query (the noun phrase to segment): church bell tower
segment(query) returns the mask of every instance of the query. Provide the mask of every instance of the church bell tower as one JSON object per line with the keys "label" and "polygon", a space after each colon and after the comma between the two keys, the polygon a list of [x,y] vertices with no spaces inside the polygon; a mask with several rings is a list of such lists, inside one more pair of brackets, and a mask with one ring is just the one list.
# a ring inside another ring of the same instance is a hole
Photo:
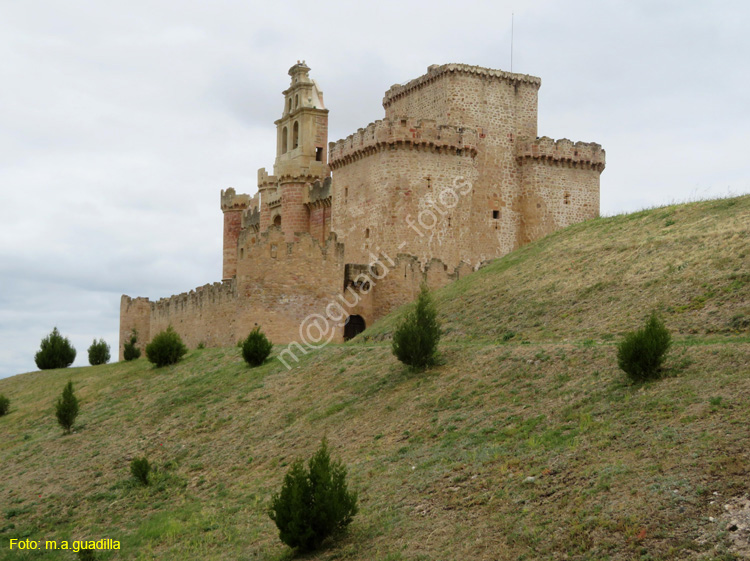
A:
{"label": "church bell tower", "polygon": [[293,241],[295,232],[304,232],[309,230],[309,221],[308,210],[305,206],[306,186],[314,181],[324,179],[328,174],[327,158],[328,136],[328,111],[323,104],[323,93],[309,76],[310,68],[303,62],[297,62],[288,72],[291,78],[290,87],[284,91],[284,106],[282,117],[275,122],[277,129],[277,153],[274,165],[274,175],[277,179],[281,200],[282,229],[288,242]]}

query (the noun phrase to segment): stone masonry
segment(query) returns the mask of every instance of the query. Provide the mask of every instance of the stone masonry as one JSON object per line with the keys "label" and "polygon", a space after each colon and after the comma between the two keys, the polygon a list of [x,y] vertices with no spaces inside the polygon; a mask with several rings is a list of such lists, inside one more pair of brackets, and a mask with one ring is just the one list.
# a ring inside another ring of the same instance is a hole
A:
{"label": "stone masonry", "polygon": [[154,302],[144,298],[121,297],[120,358],[130,330],[137,328],[141,346],[171,324],[189,345],[228,346],[245,337],[254,326],[259,324],[273,342],[309,344],[350,338],[379,318],[414,298],[422,282],[439,287],[514,249],[568,225],[599,215],[599,179],[605,165],[605,151],[597,144],[537,137],[537,93],[542,80],[531,76],[460,64],[432,65],[424,75],[403,85],[393,85],[382,99],[386,117],[341,140],[328,144],[328,114],[321,91],[303,61],[290,68],[291,85],[284,92],[283,116],[277,120],[276,158],[272,176],[264,168],[258,171],[258,192],[252,197],[229,188],[220,197],[224,221],[222,282]]}

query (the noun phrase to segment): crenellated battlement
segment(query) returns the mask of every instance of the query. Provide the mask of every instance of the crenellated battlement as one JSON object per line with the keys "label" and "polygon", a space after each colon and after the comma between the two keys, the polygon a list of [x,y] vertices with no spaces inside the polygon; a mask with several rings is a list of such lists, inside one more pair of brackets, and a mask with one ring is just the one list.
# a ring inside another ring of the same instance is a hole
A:
{"label": "crenellated battlement", "polygon": [[472,157],[476,155],[479,136],[476,130],[446,125],[438,125],[434,120],[420,120],[402,118],[393,120],[378,120],[344,139],[329,143],[329,166],[333,169],[370,154],[391,146],[442,151],[464,151]]}
{"label": "crenellated battlement", "polygon": [[[274,259],[292,258],[290,256],[302,254],[311,254],[323,261],[330,261],[334,263],[341,263],[344,258],[344,244],[340,242],[335,232],[331,232],[324,241],[317,240],[308,233],[304,232],[298,234],[296,241],[292,242],[286,242],[280,229],[273,227],[254,236],[256,241],[249,245],[246,236],[240,242],[247,248],[247,261],[252,262],[257,261],[259,257],[267,260],[267,256],[271,255]],[[276,254],[268,252],[275,247]],[[283,251],[278,250],[283,247]]]}
{"label": "crenellated battlement", "polygon": [[178,308],[189,305],[199,307],[212,304],[219,299],[236,298],[236,279],[230,279],[222,282],[216,282],[198,287],[190,291],[157,300],[152,302],[147,299],[150,303],[152,312],[163,313],[170,309]]}
{"label": "crenellated battlement", "polygon": [[280,193],[276,192],[268,195],[266,202],[269,209],[279,207],[282,203],[282,198]]}
{"label": "crenellated battlement", "polygon": [[387,109],[393,102],[433,82],[447,74],[454,73],[462,73],[488,80],[498,80],[514,85],[523,83],[528,84],[538,89],[541,85],[541,79],[533,76],[482,67],[463,64],[450,63],[442,65],[430,65],[426,74],[404,84],[396,84],[386,91],[383,101],[383,107]]}
{"label": "crenellated battlement", "polygon": [[258,173],[257,182],[259,190],[266,188],[275,188],[278,182],[278,178],[272,175],[268,174],[265,168],[259,168]]}
{"label": "crenellated battlement", "polygon": [[542,137],[530,141],[521,139],[516,145],[516,159],[521,164],[530,161],[538,161],[549,164],[593,169],[601,172],[605,166],[605,152],[598,143],[573,142],[567,139],[554,140],[548,137]]}
{"label": "crenellated battlement", "polygon": [[242,229],[253,227],[254,231],[258,231],[260,222],[260,211],[256,205],[244,211],[242,215]]}
{"label": "crenellated battlement", "polygon": [[121,305],[127,308],[148,306],[152,312],[159,310],[172,305],[181,305],[189,302],[194,303],[199,303],[218,298],[232,297],[236,296],[236,283],[235,279],[229,279],[222,282],[216,282],[207,284],[196,288],[190,291],[153,301],[146,297],[131,297],[124,294],[121,298]]}
{"label": "crenellated battlement", "polygon": [[251,201],[250,195],[246,194],[237,194],[234,188],[230,188],[221,191],[220,200],[222,211],[237,210],[243,210],[247,209]]}
{"label": "crenellated battlement", "polygon": [[126,307],[142,305],[152,303],[148,297],[131,297],[127,295],[121,295],[121,305],[128,306]]}

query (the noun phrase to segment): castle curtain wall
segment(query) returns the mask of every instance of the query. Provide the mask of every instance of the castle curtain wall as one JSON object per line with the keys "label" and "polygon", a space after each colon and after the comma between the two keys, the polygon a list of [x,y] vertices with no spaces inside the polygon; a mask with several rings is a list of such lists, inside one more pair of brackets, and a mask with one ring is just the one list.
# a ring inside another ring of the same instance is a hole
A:
{"label": "castle curtain wall", "polygon": [[426,283],[431,290],[440,288],[472,272],[472,268],[467,263],[462,263],[456,269],[451,269],[439,259],[432,259],[425,265],[413,256],[405,255],[398,255],[391,264],[381,257],[381,262],[388,265],[387,273],[380,279],[375,280],[373,291],[372,316],[375,320],[386,315],[399,307],[413,302],[419,293],[422,283]]}
{"label": "castle curtain wall", "polygon": [[[120,356],[122,360],[122,347],[132,327],[136,327],[143,346],[154,335],[171,325],[189,348],[196,348],[200,342],[210,346],[228,346],[246,337],[257,323],[273,343],[287,343],[300,340],[300,324],[310,313],[325,316],[328,303],[339,302],[338,297],[341,293],[343,275],[342,246],[333,238],[322,246],[305,233],[297,242],[289,245],[285,242],[283,233],[277,228],[272,228],[267,232],[259,235],[241,234],[237,278],[227,282],[204,286],[193,291],[152,302],[145,298],[132,299],[124,295],[121,303]],[[341,329],[336,327],[334,340],[341,340]]]}
{"label": "castle curtain wall", "polygon": [[182,338],[184,343],[191,349],[196,348],[201,343],[210,346],[220,346],[229,344],[237,339],[236,327],[238,299],[234,280],[200,287],[190,292],[158,300],[151,305],[150,330],[152,337],[171,325]]}
{"label": "castle curtain wall", "polygon": [[342,290],[344,269],[343,248],[334,235],[322,245],[308,234],[301,234],[295,243],[287,243],[282,232],[277,228],[272,227],[265,233],[240,238],[240,243],[245,257],[238,262],[237,291],[242,303],[242,309],[238,312],[237,329],[246,336],[257,322],[274,343],[290,342],[298,339],[302,321],[311,314],[325,315],[327,306],[332,302],[337,302]]}

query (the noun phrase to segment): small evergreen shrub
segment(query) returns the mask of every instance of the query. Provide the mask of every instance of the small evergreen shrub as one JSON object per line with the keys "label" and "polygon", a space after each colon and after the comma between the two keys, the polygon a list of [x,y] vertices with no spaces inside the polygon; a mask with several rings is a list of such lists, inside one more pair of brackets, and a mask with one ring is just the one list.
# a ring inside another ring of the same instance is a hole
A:
{"label": "small evergreen shrub", "polygon": [[96,549],[81,548],[78,552],[78,557],[79,561],[96,561]]}
{"label": "small evergreen shrub", "polygon": [[437,312],[427,286],[423,283],[415,307],[409,311],[403,321],[397,328],[393,335],[392,350],[394,355],[403,363],[415,369],[422,369],[433,365],[438,361],[437,348],[440,337],[440,328],[437,318]]}
{"label": "small evergreen shrub", "polygon": [[0,416],[3,416],[7,414],[9,410],[10,406],[10,401],[5,395],[1,394],[0,395]]}
{"label": "small evergreen shrub", "polygon": [[35,363],[40,370],[63,368],[70,366],[74,362],[76,355],[76,351],[70,342],[68,338],[62,336],[56,327],[55,327],[50,335],[41,340],[40,349],[35,355]]}
{"label": "small evergreen shrub", "polygon": [[279,530],[279,536],[282,542],[301,551],[310,551],[318,548],[326,538],[346,528],[358,511],[356,493],[348,491],[346,481],[346,469],[340,461],[331,461],[326,439],[323,439],[319,448],[309,461],[307,470],[302,460],[296,459],[285,476],[281,491],[273,496],[268,514]]}
{"label": "small evergreen shrub", "polygon": [[96,554],[94,549],[83,548],[78,550],[78,557],[79,561],[96,561]]}
{"label": "small evergreen shrub", "polygon": [[111,357],[110,354],[110,347],[102,338],[97,342],[95,338],[88,350],[88,355],[90,366],[99,365],[108,363]]}
{"label": "small evergreen shrub", "polygon": [[626,334],[624,339],[618,346],[617,358],[619,367],[624,371],[632,381],[639,382],[658,378],[661,374],[660,370],[671,343],[671,335],[654,311],[643,328]]}
{"label": "small evergreen shrub", "polygon": [[56,404],[56,416],[59,423],[67,433],[71,433],[71,429],[79,411],[79,404],[77,399],[74,394],[72,381],[69,381],[58,400]]}
{"label": "small evergreen shrub", "polygon": [[123,357],[125,361],[130,361],[139,358],[141,354],[141,350],[136,346],[137,340],[137,331],[133,329],[130,336],[129,341],[124,344],[123,353]]}
{"label": "small evergreen shrub", "polygon": [[270,354],[273,346],[264,333],[260,331],[260,327],[256,326],[242,343],[242,354],[245,361],[252,367],[259,366],[263,364]]}
{"label": "small evergreen shrub", "polygon": [[166,330],[159,333],[153,339],[146,347],[146,356],[149,361],[159,367],[177,363],[188,351],[181,338],[170,325]]}
{"label": "small evergreen shrub", "polygon": [[145,486],[149,485],[149,475],[151,470],[151,466],[148,461],[144,456],[143,458],[135,458],[132,460],[130,465],[131,473],[135,479]]}

